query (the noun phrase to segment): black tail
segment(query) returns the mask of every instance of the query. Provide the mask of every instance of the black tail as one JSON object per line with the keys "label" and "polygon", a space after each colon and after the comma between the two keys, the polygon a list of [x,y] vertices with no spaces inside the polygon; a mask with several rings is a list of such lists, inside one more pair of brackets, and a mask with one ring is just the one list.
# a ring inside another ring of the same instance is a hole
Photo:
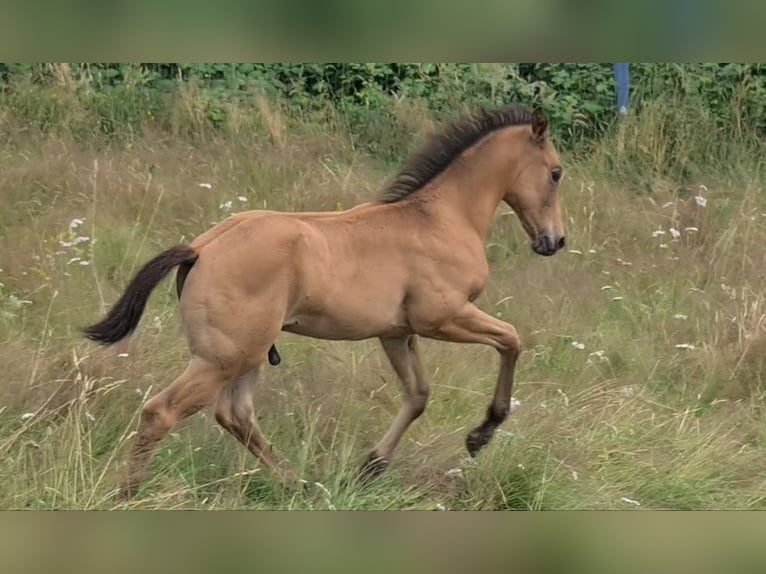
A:
{"label": "black tail", "polygon": [[121,297],[101,322],[86,328],[84,332],[87,338],[103,344],[111,344],[115,343],[132,333],[138,324],[148,299],[152,291],[163,278],[174,268],[179,265],[185,264],[190,267],[197,260],[197,254],[190,246],[176,246],[165,251],[147,263],[134,277]]}

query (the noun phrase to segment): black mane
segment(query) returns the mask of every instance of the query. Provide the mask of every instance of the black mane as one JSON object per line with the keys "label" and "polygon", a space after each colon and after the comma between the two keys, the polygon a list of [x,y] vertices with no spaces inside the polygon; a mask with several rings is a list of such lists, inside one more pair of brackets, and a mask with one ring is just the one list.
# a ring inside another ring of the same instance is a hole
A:
{"label": "black mane", "polygon": [[532,123],[532,112],[515,104],[504,108],[491,110],[483,109],[446,127],[442,132],[432,135],[426,143],[408,159],[395,178],[385,189],[380,200],[385,203],[393,203],[407,197],[421,188],[445,170],[458,156],[485,136],[494,131],[505,127]]}

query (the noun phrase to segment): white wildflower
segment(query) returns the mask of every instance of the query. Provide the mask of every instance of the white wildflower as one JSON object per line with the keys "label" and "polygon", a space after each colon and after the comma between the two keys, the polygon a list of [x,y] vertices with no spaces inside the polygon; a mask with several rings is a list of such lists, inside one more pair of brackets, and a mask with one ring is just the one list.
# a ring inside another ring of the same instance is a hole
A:
{"label": "white wildflower", "polygon": [[582,343],[576,341],[572,341],[571,345],[576,349],[581,350],[585,349],[585,345]]}
{"label": "white wildflower", "polygon": [[737,295],[736,289],[732,287],[727,286],[727,285],[722,283],[721,285],[721,289],[731,298],[729,299],[736,299]]}
{"label": "white wildflower", "polygon": [[669,228],[670,234],[672,235],[673,239],[677,239],[679,238],[681,234],[680,233],[677,229],[673,228]]}
{"label": "white wildflower", "polygon": [[79,260],[79,265],[83,266],[87,266],[91,264],[90,263],[89,261],[81,260],[80,262]]}
{"label": "white wildflower", "polygon": [[665,231],[661,229],[658,229],[652,233],[652,237],[657,237],[661,235],[665,235]]}
{"label": "white wildflower", "polygon": [[118,354],[117,357],[121,358],[125,358],[129,357],[129,353],[123,352]]}
{"label": "white wildflower", "polygon": [[67,265],[72,264],[72,263],[80,261],[80,257],[72,257],[67,263]]}
{"label": "white wildflower", "polygon": [[574,254],[582,255],[582,251],[573,249],[571,249],[567,252]]}
{"label": "white wildflower", "polygon": [[603,291],[605,291],[613,289],[613,286],[609,285],[605,285],[601,287],[602,292]]}
{"label": "white wildflower", "polygon": [[591,352],[589,355],[589,360],[593,360],[596,359],[602,362],[608,361],[608,357],[605,355],[605,351],[603,350],[596,350],[598,351]]}
{"label": "white wildflower", "polygon": [[693,350],[697,348],[692,344],[686,343],[685,343],[675,344],[675,348]]}
{"label": "white wildflower", "polygon": [[622,301],[624,298],[621,296],[617,296],[612,298],[612,301]]}
{"label": "white wildflower", "polygon": [[238,196],[238,200],[243,203],[248,201],[247,197],[243,196]]}
{"label": "white wildflower", "polygon": [[588,253],[595,254],[597,253],[597,251],[593,249],[588,249]]}
{"label": "white wildflower", "polygon": [[684,231],[688,233],[694,232],[698,232],[700,230],[696,227],[692,226],[688,227],[686,227],[685,226]]}
{"label": "white wildflower", "polygon": [[632,263],[628,261],[626,261],[620,258],[617,258],[617,262],[625,266],[632,266]]}
{"label": "white wildflower", "polygon": [[212,189],[212,184],[203,182],[204,183],[200,183],[197,185],[201,188],[210,189]]}
{"label": "white wildflower", "polygon": [[635,394],[635,387],[631,386],[627,386],[620,389],[619,393],[622,397],[629,398],[633,397]]}
{"label": "white wildflower", "polygon": [[10,295],[5,299],[6,306],[12,310],[19,310],[24,305],[31,305],[32,303],[31,301],[19,299],[16,295]]}
{"label": "white wildflower", "polygon": [[681,313],[673,315],[673,318],[679,320],[684,320],[688,319],[688,316],[684,314],[680,314]]}
{"label": "white wildflower", "polygon": [[435,509],[438,511],[445,511],[447,510],[445,506],[440,503],[438,503],[435,505]]}
{"label": "white wildflower", "polygon": [[31,412],[27,412],[29,413],[25,413],[20,416],[20,420],[25,421],[35,416],[35,413]]}
{"label": "white wildflower", "polygon": [[232,207],[232,201],[230,200],[219,204],[219,209],[223,210],[224,211],[230,211]]}
{"label": "white wildflower", "polygon": [[661,207],[664,209],[670,207],[674,205],[674,202],[670,201],[668,202],[667,202]]}
{"label": "white wildflower", "polygon": [[521,401],[515,398],[511,398],[510,403],[510,410],[512,411],[517,408],[521,406]]}
{"label": "white wildflower", "polygon": [[69,224],[69,229],[74,229],[78,227],[84,223],[85,219],[83,218],[74,218]]}
{"label": "white wildflower", "polygon": [[703,196],[699,196],[699,195],[694,197],[696,204],[701,207],[705,207],[707,202],[707,199]]}
{"label": "white wildflower", "polygon": [[73,240],[73,245],[76,245],[90,241],[90,237],[88,236],[78,236]]}
{"label": "white wildflower", "polygon": [[667,249],[668,247],[668,245],[664,243],[661,243],[659,246],[659,248]]}
{"label": "white wildflower", "polygon": [[573,470],[571,471],[571,475],[573,479],[573,480],[577,481],[579,478],[579,476],[577,472]]}

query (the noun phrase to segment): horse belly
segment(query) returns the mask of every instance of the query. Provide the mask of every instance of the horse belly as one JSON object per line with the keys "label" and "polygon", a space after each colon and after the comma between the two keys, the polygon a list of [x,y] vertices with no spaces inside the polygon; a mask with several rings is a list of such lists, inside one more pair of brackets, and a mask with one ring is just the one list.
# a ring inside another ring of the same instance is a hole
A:
{"label": "horse belly", "polygon": [[286,318],[283,330],[301,335],[330,340],[359,340],[383,336],[393,336],[411,332],[402,305],[396,303],[387,305],[379,301],[366,304],[354,304],[340,299],[331,306],[302,310],[291,314]]}

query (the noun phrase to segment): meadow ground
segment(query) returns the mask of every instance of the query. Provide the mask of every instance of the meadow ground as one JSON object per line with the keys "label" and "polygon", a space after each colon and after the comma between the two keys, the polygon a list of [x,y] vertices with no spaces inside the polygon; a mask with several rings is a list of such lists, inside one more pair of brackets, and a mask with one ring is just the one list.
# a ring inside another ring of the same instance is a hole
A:
{"label": "meadow ground", "polygon": [[[626,119],[607,139],[564,156],[566,174],[562,189],[567,222],[568,249],[551,259],[534,256],[511,210],[500,208],[487,248],[493,275],[479,306],[517,326],[523,342],[512,415],[473,465],[466,462],[463,437],[484,415],[499,367],[495,351],[482,347],[423,341],[424,362],[433,389],[428,411],[408,430],[388,474],[363,488],[348,481],[391,420],[399,404],[399,386],[376,342],[324,342],[284,334],[279,341],[283,364],[269,369],[255,399],[261,427],[310,484],[301,492],[278,487],[236,441],[221,431],[208,411],[192,418],[163,441],[139,498],[120,505],[113,498],[143,400],[177,376],[187,353],[178,323],[173,281],[166,281],[155,291],[136,335],[113,348],[101,349],[83,340],[78,329],[99,317],[142,263],[167,246],[192,238],[230,213],[247,209],[328,210],[345,208],[374,197],[396,167],[365,151],[337,117],[297,120],[262,101],[252,115],[230,113],[225,131],[186,137],[183,121],[194,121],[194,108],[187,105],[173,130],[146,128],[130,140],[110,145],[66,130],[29,131],[5,108],[0,112],[7,134],[0,151],[0,508],[71,509],[145,508],[256,509],[720,509],[766,508],[766,395],[766,298],[762,279],[766,263],[766,212],[759,150],[744,135],[722,145],[698,117],[676,122],[670,138],[666,113],[659,108]],[[430,125],[425,115],[403,103],[398,117],[413,145]],[[704,158],[693,165],[682,165],[685,157]]]}

